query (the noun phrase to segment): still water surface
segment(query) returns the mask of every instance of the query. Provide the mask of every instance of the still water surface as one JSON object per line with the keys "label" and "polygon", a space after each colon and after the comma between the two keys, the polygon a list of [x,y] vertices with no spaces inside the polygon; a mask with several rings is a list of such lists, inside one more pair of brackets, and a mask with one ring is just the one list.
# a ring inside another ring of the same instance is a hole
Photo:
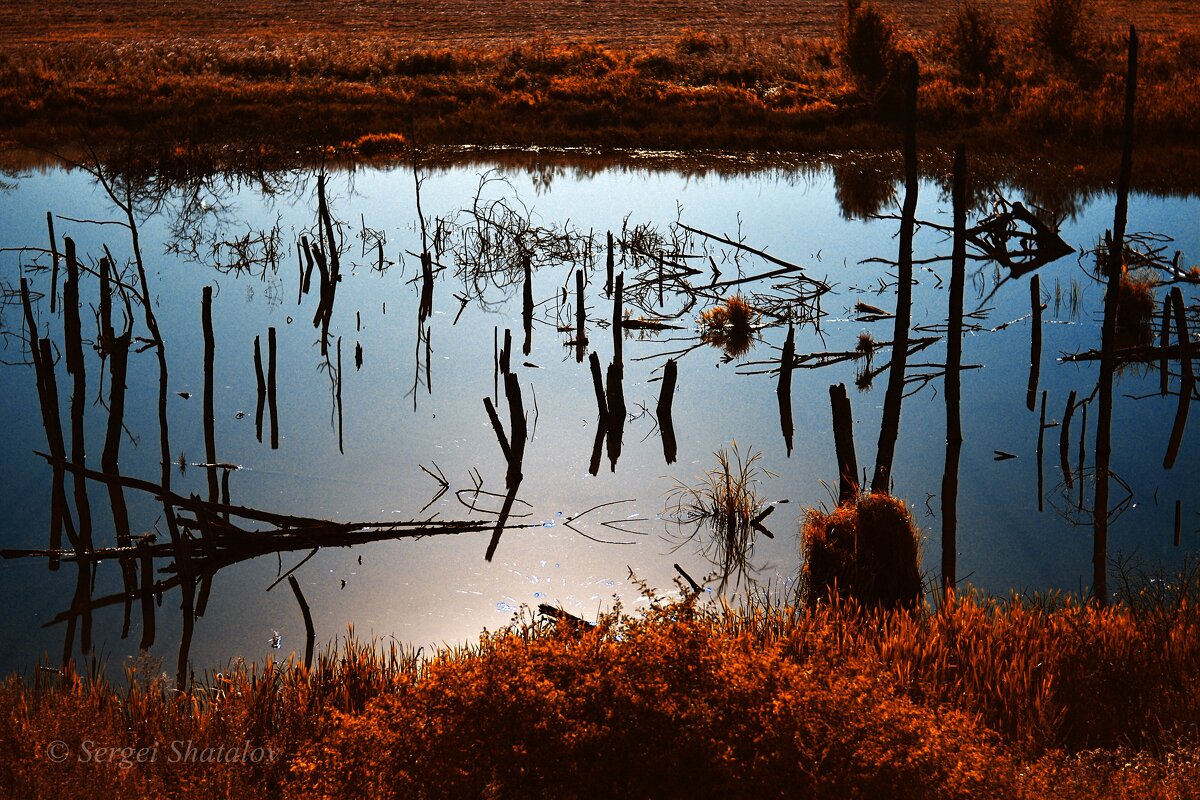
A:
{"label": "still water surface", "polygon": [[[830,503],[837,481],[828,390],[832,383],[850,386],[859,464],[869,471],[874,461],[890,351],[795,372],[790,395],[795,435],[790,452],[781,428],[774,373],[788,327],[767,313],[748,353],[734,357],[700,339],[698,315],[737,291],[775,315],[794,315],[797,355],[854,351],[864,331],[881,343],[892,339],[892,319],[868,321],[855,303],[895,310],[895,268],[866,259],[896,259],[896,220],[859,218],[842,206],[832,170],[770,171],[730,177],[625,169],[596,171],[462,167],[420,170],[420,209],[434,256],[431,313],[422,321],[422,234],[412,169],[334,170],[325,188],[342,255],[325,356],[314,324],[320,278],[302,295],[298,240],[318,240],[317,178],[312,171],[252,180],[217,178],[172,188],[135,215],[169,373],[167,400],[172,490],[207,497],[201,297],[212,286],[216,463],[227,464],[229,502],[271,512],[345,522],[494,519],[506,492],[506,463],[482,400],[493,397],[503,426],[511,424],[495,353],[508,328],[529,431],[512,523],[487,563],[488,531],[322,548],[294,572],[312,610],[318,645],[348,631],[425,646],[470,641],[481,629],[503,626],[520,607],[550,603],[589,619],[621,597],[628,609],[643,602],[630,574],[664,591],[674,590],[675,562],[714,590],[722,583],[706,531],[673,520],[670,490],[716,467],[716,450],[761,453],[758,495],[777,506],[749,554],[750,572],[727,580],[730,595],[754,585],[787,591],[800,571],[797,525],[807,507]],[[1040,414],[1027,408],[1031,331],[1029,282],[981,259],[968,265],[966,311],[983,306],[964,342],[963,425],[959,502],[959,577],[989,593],[1085,589],[1091,574],[1091,523],[1059,466],[1059,428],[1046,428],[1041,511],[1036,453]],[[63,352],[63,311],[50,312],[46,212],[52,212],[60,250],[71,236],[85,267],[95,268],[107,247],[128,283],[136,284],[129,233],[114,202],[86,171],[53,169],[10,177],[0,199],[5,361],[0,380],[6,435],[0,443],[0,540],[6,549],[47,547],[53,470],[34,452],[48,449],[22,319],[18,279],[28,277],[40,333]],[[1113,468],[1129,487],[1112,492],[1123,510],[1110,531],[1110,553],[1168,568],[1196,549],[1198,420],[1189,425],[1174,469],[1161,468],[1178,398],[1160,396],[1158,367],[1131,365],[1117,376]],[[937,578],[945,430],[942,378],[949,263],[917,267],[912,336],[938,339],[911,359],[894,466],[894,493],[908,501],[924,534],[924,568]],[[219,668],[238,655],[253,660],[304,650],[304,628],[295,597],[278,577],[310,554],[305,548],[218,569],[189,649],[193,669]],[[1091,278],[1093,259],[1075,253],[1038,269],[1044,309],[1039,388],[1047,393],[1047,424],[1061,420],[1069,392],[1090,396],[1097,379],[1096,362],[1060,363],[1059,357],[1098,346],[1102,290]],[[74,563],[49,572],[44,557],[0,561],[0,670],[28,669],[41,658],[80,652],[79,633],[54,620],[78,598]],[[615,270],[624,274],[628,317],[665,318],[679,329],[626,332],[621,342],[627,414],[619,454],[606,447],[592,475],[598,416],[587,354],[613,361],[612,294],[606,292],[606,232],[616,236]],[[136,341],[130,356],[120,474],[159,482],[158,360]],[[108,423],[108,382],[96,351],[99,281],[86,271],[79,283],[87,385],[85,429],[88,466],[98,469]],[[1196,200],[1134,196],[1128,230],[1167,235],[1186,268],[1200,253]],[[137,653],[142,631],[137,603],[124,639],[122,602],[91,611],[93,647],[111,666]],[[278,448],[271,448],[269,409],[261,440],[256,427],[255,337],[266,363],[269,328],[276,330]],[[1062,239],[1081,252],[1112,225],[1112,196],[1085,198],[1062,222]],[[700,272],[687,278],[692,289],[779,269],[759,256],[677,226],[676,222],[761,249],[803,271],[681,294],[679,281],[657,281],[684,263]],[[171,672],[182,635],[179,591],[163,594],[151,653]],[[678,457],[668,464],[656,416],[664,362],[679,361],[672,414]],[[131,532],[168,538],[162,502],[127,488]],[[96,547],[115,544],[108,491],[93,481],[89,493]],[[935,182],[922,182],[917,219],[949,226],[949,197]],[[915,258],[950,255],[949,239],[934,228],[917,233]],[[97,569],[92,598],[122,593],[121,569],[111,560]],[[524,354],[522,252],[530,257],[533,315],[529,352]],[[71,380],[59,360],[56,380],[69,453]],[[576,270],[583,270],[586,347],[576,348]],[[1072,421],[1070,469],[1078,470],[1082,408]],[[1095,407],[1087,408],[1084,473],[1093,454]],[[817,307],[808,304],[809,278],[832,285]],[[1176,500],[1183,505],[1182,547],[1172,545]],[[144,313],[133,302],[133,336],[148,337]]]}

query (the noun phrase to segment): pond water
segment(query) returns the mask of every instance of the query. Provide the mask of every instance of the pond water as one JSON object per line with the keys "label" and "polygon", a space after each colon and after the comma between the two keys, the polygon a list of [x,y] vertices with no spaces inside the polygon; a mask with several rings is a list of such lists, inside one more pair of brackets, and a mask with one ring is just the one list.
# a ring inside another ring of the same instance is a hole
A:
{"label": "pond water", "polygon": [[[341,263],[322,354],[320,267],[303,294],[299,239],[324,244],[316,172],[143,183],[133,210],[167,376],[165,399],[170,492],[293,517],[296,545],[286,552],[221,560],[196,545],[195,626],[185,626],[181,590],[171,584],[143,610],[135,561],[129,609],[119,561],[105,560],[80,582],[77,564],[32,557],[0,560],[0,670],[25,670],[88,646],[112,668],[137,654],[153,611],[152,657],[171,673],[184,639],[195,671],[304,651],[304,619],[283,575],[291,568],[311,610],[318,645],[348,632],[424,646],[465,642],[544,602],[589,619],[619,599],[630,609],[644,603],[636,581],[673,593],[676,564],[715,593],[789,592],[801,568],[797,528],[807,506],[832,506],[838,480],[828,387],[849,386],[859,466],[873,466],[890,360],[889,343],[894,322],[855,304],[895,311],[896,268],[897,240],[896,219],[863,219],[833,167],[730,175],[640,170],[460,166],[416,170],[406,167],[330,171],[324,189]],[[99,265],[107,247],[123,286],[113,289],[113,326],[133,319],[119,460],[122,488],[130,534],[171,542],[161,485],[160,363],[144,310],[129,231],[122,210],[86,170],[49,169],[7,177],[0,201],[5,346],[0,383],[7,433],[0,445],[0,543],[10,551],[48,547],[54,480],[35,372],[30,362],[18,281],[26,276],[39,335],[50,339],[66,454],[75,447],[62,263],[55,288],[45,215],[51,211],[59,252],[70,236],[84,269],[78,286],[85,381],[80,423],[88,467],[99,471],[110,423],[108,361],[102,363]],[[1039,411],[1027,407],[1032,331],[1030,282],[981,257],[967,264],[967,313],[962,380],[963,440],[958,507],[958,577],[987,592],[1086,591],[1091,578],[1090,469],[1095,448],[1095,401],[1073,413],[1066,487],[1056,427],[1046,427],[1039,503]],[[1154,568],[1176,566],[1197,544],[1199,421],[1188,425],[1173,469],[1162,466],[1178,403],[1178,362],[1162,397],[1156,361],[1125,366],[1117,375],[1113,431],[1114,507],[1108,553]],[[940,495],[945,453],[944,369],[949,267],[949,237],[934,227],[917,229],[912,336],[934,339],[911,357],[892,474],[894,494],[907,500],[923,532],[923,569],[936,581],[940,562]],[[1042,346],[1035,400],[1046,392],[1046,425],[1062,420],[1070,392],[1087,399],[1097,384],[1097,362],[1059,359],[1099,346],[1103,288],[1093,280],[1094,259],[1076,252],[1039,268]],[[727,575],[711,531],[677,506],[680,487],[694,486],[735,445],[742,459],[757,455],[755,492],[774,512],[751,537],[744,568]],[[1200,252],[1196,199],[1134,196],[1128,229],[1173,238],[1145,242],[1189,267]],[[514,423],[497,359],[507,330],[528,433],[509,525],[486,560],[510,472],[483,399],[490,398],[507,439]],[[742,354],[722,335],[702,335],[699,316],[739,292],[756,311],[753,338]],[[1077,252],[1090,249],[1112,224],[1114,197],[1077,198],[1059,233]],[[618,442],[602,431],[589,358],[595,352],[603,370],[619,358],[625,414]],[[331,547],[318,522],[393,523],[434,520],[410,537]],[[87,493],[94,547],[116,547],[112,481],[88,480]],[[794,320],[797,364],[791,383],[792,442],[786,441],[777,390],[788,316]],[[669,464],[657,412],[665,362],[673,356],[679,369],[671,416],[677,452]],[[938,181],[922,180],[916,218],[949,226],[951,200]],[[206,441],[203,294],[211,286],[213,451]],[[615,287],[606,288],[609,231],[624,289],[619,357],[612,328]],[[254,344],[268,373],[273,329],[276,408],[260,411]],[[234,514],[230,523],[248,531],[275,528],[268,514],[251,521]],[[970,224],[997,210],[993,195],[981,190]],[[74,477],[63,477],[69,516],[80,524]],[[577,341],[577,272],[582,275],[584,344]],[[175,558],[156,557],[155,580],[172,579]],[[253,540],[209,518],[199,521],[236,542]],[[866,192],[898,214],[887,183]],[[474,519],[478,530],[457,533],[443,522]],[[1173,544],[1177,501],[1182,511],[1182,544]],[[871,358],[806,355],[854,353],[862,341]],[[423,235],[432,253],[426,280],[421,259]],[[998,188],[1008,202],[1023,199],[1019,188]],[[1182,289],[1195,320],[1195,284]],[[794,270],[730,242],[766,252]],[[645,319],[676,327],[639,329]]]}

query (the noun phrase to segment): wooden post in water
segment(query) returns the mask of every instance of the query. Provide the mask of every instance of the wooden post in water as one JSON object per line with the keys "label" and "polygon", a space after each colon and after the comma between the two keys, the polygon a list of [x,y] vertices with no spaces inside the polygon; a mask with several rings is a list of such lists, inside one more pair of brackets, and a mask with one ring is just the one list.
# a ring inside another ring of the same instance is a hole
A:
{"label": "wooden post in water", "polygon": [[661,389],[657,405],[657,417],[664,447],[664,456],[667,464],[675,463],[677,454],[677,442],[673,426],[672,409],[673,398],[677,380],[677,362],[673,359],[668,359],[665,365]]}
{"label": "wooden post in water", "polygon": [[907,66],[907,92],[904,121],[905,196],[903,201],[899,237],[897,303],[888,386],[886,392],[874,473],[871,486],[873,492],[889,493],[892,479],[892,467],[896,442],[898,435],[908,353],[909,329],[911,318],[913,271],[913,240],[918,189],[918,175],[916,129],[916,107],[919,72],[916,60],[910,55]]}
{"label": "wooden post in water", "polygon": [[301,610],[306,632],[305,665],[306,669],[311,669],[315,642],[315,633],[310,609],[303,594],[298,581],[294,575],[288,575],[288,581],[290,586]]}
{"label": "wooden post in water", "polygon": [[839,492],[838,503],[842,504],[853,500],[858,495],[858,470],[853,435],[853,419],[850,401],[844,384],[830,385],[829,390],[831,401],[836,458],[838,463],[839,483]]}
{"label": "wooden post in water", "polygon": [[615,263],[614,250],[614,239],[611,231],[607,231],[607,238],[606,275],[605,294],[611,296],[613,285]]}
{"label": "wooden post in water", "polygon": [[310,292],[311,278],[315,264],[309,241],[306,236],[301,236],[300,241],[300,249],[304,257],[304,263],[301,267],[301,274],[300,297],[298,297],[298,305],[302,296]]}
{"label": "wooden post in water", "polygon": [[1061,425],[1059,446],[1060,460],[1060,466],[1063,473],[1064,484],[1069,490],[1073,485],[1073,478],[1069,460],[1070,426],[1075,407],[1076,397],[1076,391],[1072,390],[1069,395],[1064,412]]}
{"label": "wooden post in water", "polygon": [[781,355],[779,378],[777,389],[777,399],[779,408],[781,432],[785,442],[787,457],[791,455],[793,448],[794,428],[791,401],[791,380],[794,367],[795,343],[794,325],[789,321],[788,331]]}
{"label": "wooden post in water", "polygon": [[509,487],[515,486],[522,478],[523,455],[527,438],[527,427],[523,405],[522,393],[516,374],[508,373],[505,377],[506,398],[509,404],[510,420],[510,433],[509,442],[510,448],[508,476],[506,482]]}
{"label": "wooden post in water", "polygon": [[1128,62],[1121,156],[1113,230],[1109,236],[1106,264],[1107,287],[1105,296],[1102,332],[1096,450],[1096,486],[1094,500],[1093,601],[1103,608],[1107,603],[1107,547],[1109,512],[1109,477],[1111,457],[1111,429],[1113,380],[1115,369],[1115,330],[1120,277],[1122,273],[1124,243],[1132,165],[1134,114],[1136,99],[1138,40],[1136,29],[1131,25],[1129,31]]}
{"label": "wooden post in water", "polygon": [[532,340],[533,314],[534,307],[533,296],[531,261],[530,257],[527,253],[522,256],[522,264],[524,276],[523,299],[523,311],[522,316],[524,332],[523,354],[527,356],[531,354]]}
{"label": "wooden post in water", "polygon": [[510,414],[510,435],[506,441],[498,420],[488,398],[484,399],[502,448],[505,452],[508,467],[506,477],[507,493],[485,555],[488,562],[492,560],[510,513],[523,477],[523,459],[525,444],[528,437],[521,390],[517,376],[512,373],[505,373],[505,392]]}
{"label": "wooden post in water", "polygon": [[214,389],[214,376],[215,344],[212,320],[212,286],[204,286],[202,290],[202,325],[204,350],[203,359],[203,425],[206,459],[206,468],[209,496],[209,501],[214,503],[219,501],[219,485],[216,464]]}
{"label": "wooden post in water", "polygon": [[61,416],[53,357],[49,339],[39,339],[37,343],[40,351],[40,360],[43,366],[42,380],[44,395],[42,399],[44,423],[47,431],[49,449],[57,456],[57,465],[53,472],[51,520],[51,549],[58,550],[61,546],[60,533],[65,531],[72,547],[78,549],[81,545],[67,506],[64,466],[67,462],[64,438],[60,423]]}
{"label": "wooden post in water", "polygon": [[1081,423],[1078,454],[1079,493],[1078,506],[1080,512],[1085,510],[1085,486],[1084,473],[1086,462],[1086,447],[1087,419],[1089,399],[1085,398],[1081,404]]}
{"label": "wooden post in water", "polygon": [[956,586],[957,522],[958,477],[962,444],[961,417],[961,374],[963,315],[963,301],[966,257],[967,169],[965,145],[960,143],[955,146],[952,185],[952,203],[953,235],[949,297],[945,388],[946,402],[946,454],[941,496],[942,527],[942,586],[944,596],[948,596]]}
{"label": "wooden post in water", "polygon": [[277,370],[277,360],[276,329],[272,325],[268,330],[268,352],[267,385],[268,406],[270,415],[271,450],[279,449],[279,426],[277,400],[277,384],[276,380]]}
{"label": "wooden post in water", "polygon": [[576,301],[576,328],[575,339],[577,363],[582,363],[587,344],[586,329],[585,331],[586,315],[584,301],[584,276],[582,270],[576,270],[575,275]]}
{"label": "wooden post in water", "polygon": [[139,646],[140,650],[148,650],[153,644],[155,639],[154,588],[153,558],[151,554],[149,541],[144,536],[138,539],[137,548],[141,577],[140,598],[142,626],[142,635]]}
{"label": "wooden post in water", "polygon": [[419,322],[422,322],[432,314],[434,285],[433,280],[432,260],[430,254],[424,250],[421,255],[422,277],[422,286],[419,309]]}
{"label": "wooden post in water", "polygon": [[256,336],[254,341],[253,356],[256,378],[257,393],[256,410],[256,426],[257,439],[260,444],[263,439],[263,419],[266,400],[266,382],[263,369],[261,350],[260,337]]}
{"label": "wooden post in water", "polygon": [[1192,396],[1195,389],[1195,378],[1192,366],[1191,344],[1183,298],[1179,286],[1174,286],[1171,291],[1170,299],[1173,310],[1180,353],[1180,360],[1181,377],[1179,393],[1179,401],[1163,465],[1165,470],[1173,468],[1183,438]]}
{"label": "wooden post in water", "polygon": [[1043,463],[1044,449],[1044,437],[1047,426],[1046,419],[1047,390],[1043,390],[1041,398],[1040,411],[1039,432],[1036,450],[1037,468],[1037,481],[1038,509],[1039,513],[1044,512],[1044,467]]}
{"label": "wooden post in water", "polygon": [[335,399],[337,416],[338,436],[339,453],[344,454],[343,427],[342,380],[342,338],[340,335],[337,340],[336,351],[337,364],[336,369],[336,376]]}
{"label": "wooden post in water", "polygon": [[[54,366],[49,340],[39,338],[33,313],[27,278],[20,277],[20,290],[31,360],[34,367],[39,402],[48,448],[55,461],[52,468],[51,505],[49,536],[49,549],[55,551],[61,549],[61,535],[65,528],[73,547],[76,542],[73,526],[67,513],[64,464],[66,460]],[[59,565],[58,557],[52,556],[48,563],[50,570],[57,570]]]}
{"label": "wooden post in water", "polygon": [[615,466],[621,454],[623,442],[623,430],[626,419],[627,410],[623,394],[623,369],[619,362],[615,361],[607,368],[607,397],[608,417],[606,427],[606,440],[611,472],[615,472]]}
{"label": "wooden post in water", "polygon": [[598,354],[594,351],[589,355],[589,360],[595,394],[597,401],[600,424],[606,424],[608,416],[608,410],[605,392],[601,365]]}
{"label": "wooden post in water", "polygon": [[51,212],[47,211],[46,216],[52,259],[51,290],[50,295],[50,311],[52,314],[56,312],[58,285],[58,278],[60,263],[60,255],[58,251],[56,238],[53,223],[53,218]]}
{"label": "wooden post in water", "polygon": [[1038,274],[1033,274],[1030,281],[1031,321],[1031,344],[1030,367],[1027,395],[1027,408],[1032,412],[1036,406],[1036,397],[1039,381],[1042,344],[1042,306],[1040,292],[1040,280]]}
{"label": "wooden post in water", "polygon": [[[83,354],[81,325],[79,313],[80,298],[79,289],[80,272],[74,241],[69,237],[65,237],[66,253],[67,279],[64,285],[64,342],[67,371],[73,378],[71,406],[72,434],[72,462],[81,467],[86,465],[84,414],[87,403],[86,390],[86,371]],[[79,548],[90,550],[92,546],[90,505],[85,478],[77,472],[74,477],[74,495],[78,525]]]}
{"label": "wooden post in water", "polygon": [[511,329],[505,328],[503,343],[499,358],[499,369],[501,375],[507,375],[511,373],[511,354],[512,340]]}
{"label": "wooden post in water", "polygon": [[[99,260],[100,286],[100,334],[102,349],[108,360],[110,379],[107,428],[101,459],[101,467],[106,474],[113,475],[119,473],[119,450],[124,420],[128,352],[131,341],[131,332],[128,328],[118,337],[112,323],[111,278],[112,261],[106,256]],[[118,548],[131,546],[129,517],[123,489],[117,482],[107,482],[115,538]],[[131,558],[121,558],[120,565],[125,595],[122,638],[127,638],[132,614],[132,604],[136,591],[136,568]]]}
{"label": "wooden post in water", "polygon": [[612,322],[612,329],[614,353],[614,364],[623,370],[623,355],[622,351],[624,334],[623,329],[623,272],[616,276]]}

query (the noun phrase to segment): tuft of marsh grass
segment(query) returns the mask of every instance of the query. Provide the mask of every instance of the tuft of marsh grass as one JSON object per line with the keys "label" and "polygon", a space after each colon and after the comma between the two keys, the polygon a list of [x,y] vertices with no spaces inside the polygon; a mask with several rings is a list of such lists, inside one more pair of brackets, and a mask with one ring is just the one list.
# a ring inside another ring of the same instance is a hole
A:
{"label": "tuft of marsh grass", "polygon": [[921,596],[922,588],[919,566],[918,532],[910,512],[903,501],[882,493],[870,493],[857,496],[829,513],[816,509],[809,509],[801,529],[807,605],[811,610],[838,593],[867,607],[913,608]]}
{"label": "tuft of marsh grass", "polygon": [[724,305],[717,305],[701,312],[699,322],[701,329],[701,338],[704,343],[724,350],[726,357],[730,359],[740,357],[749,351],[753,343],[754,326],[758,315],[752,306],[740,295],[733,295],[725,301]]}
{"label": "tuft of marsh grass", "polygon": [[670,515],[681,527],[691,526],[692,530],[684,541],[698,540],[703,554],[720,573],[722,590],[731,578],[737,583],[750,566],[755,534],[753,522],[764,502],[757,492],[757,486],[762,479],[775,477],[774,473],[758,465],[763,454],[748,447],[744,456],[735,440],[729,450],[721,449],[714,454],[717,464],[715,468],[705,470],[693,485],[678,480],[666,496]]}

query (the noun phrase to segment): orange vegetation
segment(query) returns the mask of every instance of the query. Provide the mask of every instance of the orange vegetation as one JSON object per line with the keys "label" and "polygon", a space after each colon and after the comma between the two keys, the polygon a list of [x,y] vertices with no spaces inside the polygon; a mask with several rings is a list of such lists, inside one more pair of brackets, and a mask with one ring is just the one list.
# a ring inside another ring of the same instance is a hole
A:
{"label": "orange vegetation", "polygon": [[[1129,604],[1100,609],[1072,603],[954,599],[939,610],[869,612],[836,597],[810,611],[752,603],[740,612],[706,612],[691,602],[655,602],[644,617],[605,616],[590,630],[525,619],[459,651],[439,653],[426,661],[349,642],[311,673],[296,665],[235,668],[182,697],[144,674],[124,691],[94,681],[40,673],[33,685],[11,678],[0,690],[0,794],[22,798],[259,797],[573,796],[680,797],[717,792],[727,796],[955,798],[960,797],[1161,798],[1190,796],[1200,783],[1200,747],[1194,725],[1200,714],[1200,619],[1195,575],[1189,583],[1150,584],[1158,595],[1134,594]],[[274,748],[278,758],[262,764],[170,763],[166,758],[128,765],[49,761],[45,753],[55,739],[77,748],[82,741],[138,748],[191,739],[196,747],[243,745]]]}
{"label": "orange vegetation", "polygon": [[903,501],[882,493],[872,493],[857,497],[827,514],[815,509],[808,510],[801,532],[808,607],[813,607],[837,592],[869,607],[913,607],[921,595],[921,577],[919,571],[918,532],[907,507]]}
{"label": "orange vegetation", "polygon": [[702,311],[700,316],[701,338],[704,343],[724,350],[727,358],[737,358],[748,352],[753,344],[753,324],[757,316],[752,306],[740,295],[733,295],[725,303]]}
{"label": "orange vegetation", "polygon": [[[1091,169],[1117,136],[1123,91],[1125,19],[1143,19],[1139,147],[1194,149],[1200,125],[1200,35],[1164,1],[1131,5],[1105,0],[1100,7],[1121,5],[1123,17],[1093,15],[1082,52],[1040,41],[1024,3],[993,4],[1000,10],[966,17],[956,4],[886,3],[871,26],[839,28],[846,3],[824,2],[815,18],[798,21],[784,4],[767,4],[757,28],[697,13],[694,24],[651,28],[644,12],[622,4],[625,13],[576,31],[587,13],[550,13],[533,37],[434,7],[416,7],[402,20],[359,5],[336,26],[311,3],[263,4],[256,12],[168,0],[157,18],[122,3],[73,3],[56,27],[39,6],[23,14],[10,3],[0,15],[7,46],[0,53],[0,135],[34,147],[61,148],[85,139],[100,145],[137,141],[321,150],[368,135],[405,134],[414,144],[819,150],[888,149],[895,145],[895,82],[887,80],[893,56],[912,53],[921,65],[920,110],[923,144],[944,145],[966,137],[977,149],[1043,151],[1048,145]],[[657,13],[686,15],[688,4],[647,6]],[[623,21],[644,27],[626,36]],[[452,24],[472,36],[450,36]],[[531,15],[540,4],[518,3]],[[296,24],[271,24],[273,14]],[[422,18],[432,33],[418,36]]]}
{"label": "orange vegetation", "polygon": [[1116,312],[1116,338],[1118,347],[1129,347],[1144,346],[1150,344],[1154,336],[1152,325],[1156,307],[1155,289],[1159,284],[1150,270],[1124,271],[1119,279]]}

